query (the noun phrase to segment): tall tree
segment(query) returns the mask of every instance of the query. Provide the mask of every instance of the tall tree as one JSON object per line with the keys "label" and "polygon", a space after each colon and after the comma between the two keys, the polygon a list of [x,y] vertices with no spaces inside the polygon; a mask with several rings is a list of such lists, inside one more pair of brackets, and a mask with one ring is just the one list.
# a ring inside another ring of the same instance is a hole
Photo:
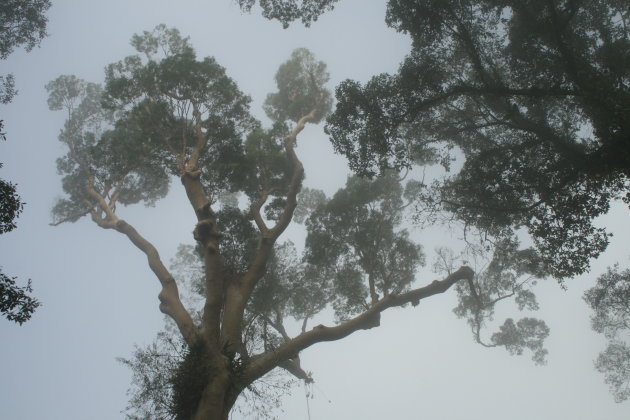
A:
{"label": "tall tree", "polygon": [[449,211],[467,224],[496,235],[508,228],[526,227],[552,273],[562,279],[586,271],[590,260],[606,249],[609,233],[593,225],[594,218],[607,212],[611,201],[620,197],[630,203],[630,4],[626,1],[606,0],[593,1],[543,0],[510,1],[474,0],[390,0],[386,20],[390,26],[412,37],[413,47],[395,75],[381,74],[365,84],[345,80],[336,90],[338,104],[326,128],[337,151],[347,156],[354,171],[371,176],[385,169],[440,162],[448,168],[455,150],[466,155],[462,170],[434,185],[420,190],[417,204],[420,211]]}
{"label": "tall tree", "polygon": [[[345,188],[329,198],[318,190],[301,190],[304,170],[296,152],[297,138],[307,123],[320,123],[331,109],[331,96],[324,86],[328,80],[326,66],[305,49],[297,49],[276,73],[277,92],[268,95],[264,108],[274,125],[266,129],[249,115],[249,100],[213,58],[198,59],[187,38],[162,25],[131,40],[138,53],[107,67],[104,87],[65,75],[47,84],[50,109],[65,109],[69,116],[59,137],[69,152],[57,162],[66,196],[53,207],[55,225],[89,216],[99,227],[119,232],[144,253],[161,286],[159,309],[173,320],[185,348],[166,364],[167,376],[154,376],[156,350],[141,351],[131,365],[140,369],[144,390],[133,402],[140,416],[226,420],[237,398],[261,377],[280,367],[303,381],[311,377],[300,365],[299,352],[317,343],[342,339],[357,331],[378,326],[381,312],[442,293],[460,282],[461,311],[478,333],[498,302],[514,295],[520,307],[534,308],[535,301],[523,276],[543,275],[536,252],[519,250],[515,242],[495,256],[493,270],[475,276],[471,267],[449,268],[443,279],[417,286],[414,272],[425,258],[402,225],[402,214],[408,204],[408,190],[394,174],[372,181],[350,177]],[[119,214],[120,205],[154,205],[167,194],[173,176],[180,179],[195,217],[194,247],[182,248],[179,270],[168,270],[155,247]],[[527,317],[519,321],[508,320],[489,340],[477,339],[489,346],[505,346],[512,354],[532,349],[535,362],[543,362],[542,342],[549,332],[543,322]],[[278,240],[294,219],[298,221],[304,221],[308,234],[302,259],[292,245]],[[198,308],[184,305],[177,286],[187,280],[203,296]],[[336,325],[307,327],[310,320],[328,306],[336,311]],[[301,331],[292,336],[286,324],[288,317],[301,322]],[[508,258],[511,263],[503,261],[510,252],[520,258]],[[168,398],[158,391],[167,387]]]}

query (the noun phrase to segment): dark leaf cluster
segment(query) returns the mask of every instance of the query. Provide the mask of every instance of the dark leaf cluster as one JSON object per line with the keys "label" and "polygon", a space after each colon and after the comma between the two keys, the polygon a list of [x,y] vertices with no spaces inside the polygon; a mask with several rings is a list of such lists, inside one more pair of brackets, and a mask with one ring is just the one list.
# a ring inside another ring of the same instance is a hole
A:
{"label": "dark leaf cluster", "polygon": [[8,232],[12,230],[16,227],[16,220],[20,213],[22,212],[24,203],[21,201],[16,189],[16,185],[7,181],[0,179],[0,234]]}
{"label": "dark leaf cluster", "polygon": [[403,189],[394,173],[370,181],[357,177],[349,177],[345,188],[338,191],[332,198],[315,209],[306,221],[307,231],[305,262],[328,273],[333,280],[334,304],[338,317],[342,319],[367,309],[369,300],[373,302],[381,297],[406,291],[414,280],[416,268],[424,264],[424,256],[420,246],[410,240],[408,232],[401,227],[404,206],[402,197]]}
{"label": "dark leaf cluster", "polygon": [[[282,23],[283,27],[287,28],[291,22],[300,19],[304,25],[308,27],[313,22],[317,21],[318,17],[324,13],[333,9],[335,4],[339,0],[259,0],[258,4],[262,11],[264,18],[276,20]],[[257,2],[256,0],[238,0],[242,10],[249,12]]]}
{"label": "dark leaf cluster", "polygon": [[4,0],[0,5],[0,59],[6,59],[8,55],[12,53],[15,48],[24,45],[27,51],[29,51],[40,43],[43,38],[47,35],[46,30],[47,19],[45,13],[51,6],[50,0]]}
{"label": "dark leaf cluster", "polygon": [[9,277],[0,271],[0,311],[9,321],[13,321],[21,324],[30,319],[35,309],[41,305],[40,302],[29,295],[32,291],[30,279],[25,287],[18,286],[16,282],[16,277]]}
{"label": "dark leaf cluster", "polygon": [[364,85],[354,81],[343,82],[336,90],[338,103],[326,126],[336,150],[348,157],[351,167],[360,174],[374,175],[386,169],[429,163],[453,149],[465,154],[464,168],[441,185],[437,201],[444,211],[451,212],[467,224],[495,233],[507,227],[526,227],[535,239],[537,248],[557,278],[569,277],[588,270],[589,261],[607,248],[607,232],[593,226],[593,220],[608,210],[610,201],[629,193],[630,141],[630,9],[626,3],[616,1],[578,2],[531,0],[526,1],[456,0],[390,0],[386,17],[389,25],[411,36],[413,47],[395,75],[377,75]]}

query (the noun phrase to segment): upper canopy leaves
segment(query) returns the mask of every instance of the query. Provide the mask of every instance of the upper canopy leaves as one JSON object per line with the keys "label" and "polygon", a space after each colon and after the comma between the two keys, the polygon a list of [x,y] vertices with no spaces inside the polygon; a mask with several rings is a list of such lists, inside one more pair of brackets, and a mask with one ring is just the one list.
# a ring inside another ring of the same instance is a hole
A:
{"label": "upper canopy leaves", "polygon": [[53,211],[56,221],[74,221],[94,208],[95,198],[87,192],[91,188],[104,197],[109,197],[123,204],[131,204],[143,201],[149,205],[165,195],[168,189],[168,176],[161,164],[161,154],[145,135],[144,130],[146,122],[140,112],[131,112],[114,122],[112,112],[101,107],[102,90],[99,85],[85,82],[73,76],[61,76],[46,86],[49,93],[49,107],[54,110],[66,108],[69,117],[58,139],[68,146],[68,154],[58,160],[58,171],[64,175],[63,188],[70,198],[59,200]]}
{"label": "upper canopy leaves", "polygon": [[126,205],[142,201],[150,205],[167,193],[170,176],[202,168],[213,168],[202,172],[204,186],[214,199],[222,192],[242,190],[247,179],[242,168],[246,161],[241,135],[257,125],[248,111],[249,98],[241,93],[235,83],[211,57],[198,61],[194,52],[178,31],[159,25],[154,31],[134,36],[132,43],[142,55],[131,56],[107,67],[105,89],[72,76],[62,76],[46,86],[50,93],[49,104],[52,110],[67,109],[69,118],[59,139],[68,145],[69,153],[59,161],[59,170],[65,175],[64,188],[71,196],[69,201],[63,200],[55,208],[57,221],[74,220],[93,208],[94,202],[86,189],[86,181],[101,195]]}
{"label": "upper canopy leaves", "polygon": [[368,295],[372,301],[388,294],[398,294],[408,289],[415,277],[415,270],[425,262],[420,246],[411,241],[406,230],[400,228],[403,206],[401,185],[393,173],[371,181],[355,177],[349,178],[345,188],[338,191],[331,200],[315,209],[307,221],[306,261],[320,270],[325,270],[333,280],[332,285],[335,295],[335,308],[339,317],[344,318],[365,309],[368,304]]}
{"label": "upper canopy leaves", "polygon": [[337,88],[338,107],[328,121],[327,129],[337,150],[345,154],[356,172],[373,175],[383,169],[403,167],[435,158],[435,148],[456,146],[467,156],[462,171],[448,180],[435,199],[445,210],[451,211],[468,224],[478,226],[494,234],[509,226],[526,226],[556,277],[568,277],[587,270],[589,259],[596,256],[607,246],[607,233],[592,226],[592,220],[608,210],[610,200],[629,192],[630,138],[630,37],[627,28],[630,21],[630,8],[626,2],[608,1],[593,2],[476,0],[390,0],[387,15],[388,24],[412,36],[413,47],[395,75],[379,75],[363,86],[347,80]]}
{"label": "upper canopy leaves", "polygon": [[267,95],[264,107],[265,111],[272,120],[282,122],[289,120],[296,122],[302,117],[315,110],[315,115],[311,122],[318,123],[329,113],[332,105],[332,99],[330,93],[324,86],[329,79],[325,63],[316,60],[312,53],[306,49],[301,48],[293,51],[291,58],[280,66],[275,76],[278,92]]}

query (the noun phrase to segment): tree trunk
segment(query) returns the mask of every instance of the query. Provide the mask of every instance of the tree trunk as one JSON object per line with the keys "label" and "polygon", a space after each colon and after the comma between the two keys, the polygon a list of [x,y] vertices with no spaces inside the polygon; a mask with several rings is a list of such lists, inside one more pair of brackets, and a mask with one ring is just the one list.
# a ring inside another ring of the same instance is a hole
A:
{"label": "tree trunk", "polygon": [[229,373],[225,371],[213,377],[204,390],[196,412],[192,420],[228,420],[230,412],[240,392],[234,385]]}

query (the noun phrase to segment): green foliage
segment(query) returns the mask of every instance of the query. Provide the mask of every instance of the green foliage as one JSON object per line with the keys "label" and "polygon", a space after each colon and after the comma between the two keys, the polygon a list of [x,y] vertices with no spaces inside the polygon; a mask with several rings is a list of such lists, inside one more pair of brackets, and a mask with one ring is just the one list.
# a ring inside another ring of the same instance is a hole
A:
{"label": "green foliage", "polygon": [[[244,192],[251,201],[256,201],[262,192],[266,192],[272,197],[280,199],[286,195],[286,191],[291,175],[291,163],[284,150],[281,134],[282,127],[276,127],[269,130],[258,128],[252,131],[247,137],[244,148],[245,156],[245,164],[241,169],[245,175]],[[268,207],[268,217],[272,220],[276,219],[275,212],[281,209]],[[282,201],[276,204],[282,205]]]}
{"label": "green foliage", "polygon": [[[50,0],[3,0],[0,4],[0,60],[4,60],[18,47],[24,46],[27,51],[37,46],[46,35],[46,28],[47,20],[45,13],[51,6]],[[15,284],[15,278],[10,278],[0,271],[0,312],[10,320],[21,324],[30,318],[34,310],[41,304],[26,294],[32,291],[29,279],[27,286],[22,289]],[[17,193],[15,184],[0,179],[0,234],[13,230],[16,226],[15,221],[23,209],[23,203]],[[17,93],[15,86],[15,77],[11,74],[0,76],[0,103],[9,104]],[[3,121],[0,120],[0,139],[6,140],[6,134],[3,130]]]}
{"label": "green foliage", "polygon": [[[16,277],[9,277],[0,270],[0,313],[6,317],[9,321],[14,321],[20,324],[30,319],[34,311],[40,304],[37,300],[27,294],[33,291],[32,290],[30,278],[25,287],[19,287],[16,283]],[[16,221],[23,209],[24,204],[17,193],[16,189],[16,185],[10,182],[0,179],[0,234],[3,234],[16,228]],[[0,120],[0,139],[5,140],[3,129],[3,121]]]}
{"label": "green foliage", "polygon": [[413,243],[405,229],[401,229],[403,205],[402,196],[403,189],[393,173],[371,181],[355,177],[349,177],[345,188],[338,191],[333,198],[313,211],[306,223],[308,234],[306,241],[306,262],[333,277],[332,288],[337,316],[342,319],[365,309],[369,305],[366,299],[369,290],[382,296],[406,291],[414,280],[417,267],[424,264],[424,256],[419,245]]}
{"label": "green foliage", "polygon": [[213,168],[202,172],[204,187],[212,198],[226,192],[242,190],[247,178],[243,169],[246,162],[241,135],[257,125],[248,113],[249,98],[241,93],[222,67],[212,58],[197,60],[194,52],[178,31],[159,25],[154,31],[134,36],[132,43],[142,54],[128,57],[107,67],[105,89],[72,76],[62,76],[47,85],[49,93],[49,107],[53,110],[67,109],[69,117],[59,139],[68,146],[68,154],[57,162],[59,171],[64,176],[63,185],[68,197],[60,201],[53,210],[55,222],[74,221],[95,208],[94,200],[86,191],[86,182],[91,181],[97,193],[125,205],[142,202],[150,206],[167,194],[171,175],[181,176],[196,147],[203,142],[203,150],[198,151],[197,168]]}
{"label": "green foliage", "polygon": [[[524,317],[516,322],[508,317],[498,331],[492,334],[489,342],[485,342],[482,336],[482,332],[494,318],[495,310],[499,303],[513,298],[519,311],[534,311],[540,309],[532,288],[538,280],[549,275],[546,266],[536,251],[530,248],[520,250],[518,240],[514,237],[506,237],[495,243],[492,249],[492,257],[483,270],[476,275],[472,282],[455,284],[459,304],[453,311],[458,317],[467,319],[476,341],[488,347],[503,346],[512,354],[522,354],[525,349],[531,350],[534,363],[544,364],[547,351],[542,344],[550,332],[544,321],[529,317]],[[442,250],[439,269],[451,267],[455,255]],[[480,256],[484,258],[489,249],[481,251]]]}
{"label": "green foliage", "polygon": [[611,340],[605,350],[601,352],[595,362],[595,366],[597,370],[605,375],[605,382],[609,385],[615,401],[620,403],[630,398],[630,345],[625,342],[617,340]]}
{"label": "green foliage", "polygon": [[525,347],[533,353],[532,359],[538,364],[544,364],[547,350],[543,348],[543,343],[549,334],[549,329],[543,321],[532,318],[525,318],[521,319],[515,324],[511,318],[508,318],[498,331],[492,335],[491,339],[494,344],[504,346],[512,354],[522,354]]}
{"label": "green foliage", "polygon": [[179,363],[170,381],[173,391],[173,402],[172,411],[175,420],[187,420],[193,418],[202,395],[205,388],[213,374],[212,365],[210,361],[203,345],[200,343],[197,345],[186,349],[182,359]]}
{"label": "green foliage", "polygon": [[338,103],[326,126],[337,151],[346,155],[353,170],[371,176],[382,170],[440,161],[448,163],[451,148],[465,153],[463,169],[443,183],[420,205],[455,214],[461,221],[495,235],[509,227],[527,227],[543,259],[558,279],[587,271],[590,260],[600,254],[608,244],[607,232],[593,226],[593,219],[608,211],[610,201],[630,192],[627,169],[630,165],[630,40],[627,29],[630,19],[628,2],[609,1],[587,2],[541,1],[480,1],[390,0],[386,17],[389,25],[411,36],[413,47],[395,75],[380,74],[364,85],[349,80],[336,88]]}
{"label": "green foliage", "polygon": [[8,55],[12,53],[15,48],[24,45],[27,51],[37,46],[46,35],[46,29],[47,19],[44,13],[50,8],[51,4],[49,0],[4,0],[0,5],[0,59],[6,59]]}
{"label": "green foliage", "polygon": [[320,190],[303,187],[298,196],[298,204],[294,212],[293,220],[298,223],[304,223],[313,211],[326,203],[327,199],[324,192]]}
{"label": "green foliage", "polygon": [[609,341],[607,348],[599,355],[595,363],[596,369],[605,375],[605,380],[609,385],[616,402],[626,401],[630,396],[630,344],[627,340],[630,329],[630,269],[621,270],[615,266],[599,277],[596,285],[585,293],[584,298],[594,312],[591,318],[593,330],[603,334]]}
{"label": "green foliage", "polygon": [[134,36],[132,43],[145,58],[139,55],[128,57],[106,68],[106,87],[103,101],[106,107],[120,112],[135,113],[146,116],[140,127],[144,136],[152,139],[152,147],[159,152],[163,164],[172,175],[181,175],[181,169],[177,165],[178,152],[184,148],[184,161],[189,157],[198,141],[195,123],[205,130],[207,142],[200,154],[199,168],[213,168],[203,172],[205,188],[214,196],[226,191],[234,191],[242,188],[243,147],[240,136],[257,125],[249,114],[249,98],[241,93],[233,80],[226,75],[225,70],[211,56],[198,61],[187,39],[180,36],[178,31],[159,24],[153,31]]}
{"label": "green foliage", "polygon": [[9,320],[21,324],[30,319],[35,309],[41,305],[39,301],[28,295],[32,291],[31,283],[30,279],[25,287],[21,287],[16,284],[16,277],[9,277],[0,271],[0,313]]}
{"label": "green foliage", "polygon": [[17,93],[17,91],[15,88],[15,77],[11,74],[4,76],[0,76],[0,103],[7,104],[11,102],[13,98]]}
{"label": "green foliage", "polygon": [[[192,350],[180,339],[176,338],[167,324],[166,330],[160,332],[152,343],[144,348],[137,348],[130,359],[118,358],[119,362],[130,368],[133,373],[132,380],[132,387],[129,391],[130,400],[125,412],[125,418],[132,420],[175,420],[180,418],[189,419],[186,415],[194,404],[200,389],[205,381],[202,374],[210,375],[211,371],[203,357],[197,350]],[[266,375],[263,386],[252,385],[242,393],[242,402],[235,409],[251,418],[262,419],[273,418],[272,409],[280,407],[280,397],[288,392],[292,382],[283,375]]]}
{"label": "green foliage", "polygon": [[[262,9],[264,18],[277,20],[282,23],[283,27],[287,28],[291,22],[300,19],[304,25],[308,27],[313,22],[317,20],[320,15],[334,8],[334,4],[339,0],[259,0],[258,3]],[[256,3],[256,0],[238,0],[241,9],[249,12]]]}
{"label": "green foliage", "polygon": [[597,279],[597,285],[586,292],[583,298],[595,312],[592,318],[593,329],[598,332],[603,334],[608,338],[614,338],[623,333],[625,330],[630,329],[630,269],[620,270],[618,266],[609,269]]}
{"label": "green foliage", "polygon": [[166,420],[174,420],[176,411],[173,396],[173,379],[186,354],[186,348],[184,343],[171,337],[162,331],[155,342],[145,348],[136,348],[131,359],[118,358],[118,361],[129,367],[133,371],[132,380],[133,390],[129,392],[131,398],[127,407],[127,418],[135,420],[147,419]]}
{"label": "green foliage", "polygon": [[254,291],[248,310],[256,314],[260,314],[276,321],[278,312],[284,316],[296,314],[292,310],[292,301],[295,296],[295,292],[293,287],[300,277],[300,264],[295,247],[290,241],[275,247],[274,252],[268,263],[265,275]]}
{"label": "green foliage", "polygon": [[16,185],[7,181],[0,179],[0,234],[13,230],[17,226],[15,221],[23,209],[23,203],[16,191]]}
{"label": "green foliage", "polygon": [[234,275],[246,272],[258,246],[259,239],[258,232],[254,225],[248,213],[241,210],[236,207],[224,207],[217,214],[217,222],[221,229],[222,237],[221,246],[221,250],[226,270]]}
{"label": "green foliage", "polygon": [[265,102],[264,109],[270,119],[279,122],[290,120],[295,122],[315,109],[315,115],[311,122],[318,123],[329,113],[332,105],[332,98],[324,86],[329,81],[329,75],[326,70],[326,65],[320,61],[316,61],[312,53],[306,49],[302,48],[293,51],[291,58],[280,66],[275,76],[278,92],[269,94]]}
{"label": "green foliage", "polygon": [[[155,128],[151,123],[155,120],[155,114],[163,109],[154,107],[150,115],[148,108],[153,104],[142,104],[140,109],[135,109],[114,122],[113,113],[100,105],[104,90],[98,85],[85,82],[73,76],[61,76],[45,86],[49,92],[49,107],[53,110],[67,109],[69,117],[58,139],[68,146],[68,154],[57,161],[58,172],[64,176],[62,182],[68,198],[59,200],[52,211],[55,221],[75,221],[95,206],[94,198],[87,193],[85,184],[91,181],[95,190],[103,196],[108,196],[113,190],[117,191],[117,201],[125,205],[141,202],[151,206],[168,192],[169,178],[163,164],[164,152],[153,147],[153,137],[147,137],[145,127]],[[169,119],[163,117],[161,121]]]}
{"label": "green foliage", "polygon": [[[4,60],[18,47],[24,46],[28,52],[37,46],[46,35],[46,28],[47,20],[45,13],[51,6],[50,0],[4,0],[0,5],[0,59]],[[6,104],[10,102],[17,93],[14,76],[10,74],[5,76],[0,76],[0,103]]]}

